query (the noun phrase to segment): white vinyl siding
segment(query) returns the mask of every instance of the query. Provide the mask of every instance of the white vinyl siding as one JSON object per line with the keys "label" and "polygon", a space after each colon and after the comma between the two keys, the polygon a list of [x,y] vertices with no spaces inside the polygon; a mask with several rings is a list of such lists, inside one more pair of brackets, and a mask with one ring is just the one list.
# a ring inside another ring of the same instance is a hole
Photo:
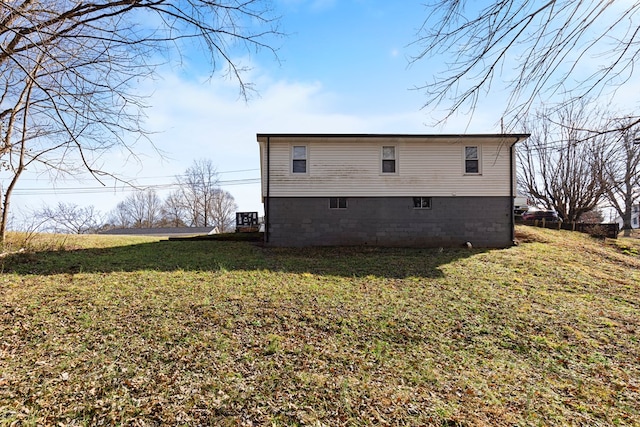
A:
{"label": "white vinyl siding", "polygon": [[[507,196],[511,195],[509,149],[507,142],[498,138],[479,138],[473,141],[467,141],[426,138],[400,138],[389,141],[377,139],[368,140],[344,138],[310,138],[299,141],[273,137],[270,141],[270,197],[349,197],[403,196],[414,197],[418,194],[427,194],[431,197],[474,196]],[[290,150],[292,145],[305,145],[312,156],[307,156],[307,175],[290,174]],[[464,146],[478,146],[481,153],[479,165],[482,175],[464,175]],[[381,174],[381,146],[396,146],[396,174]],[[262,178],[263,197],[266,193],[266,141],[260,141],[262,153]]]}

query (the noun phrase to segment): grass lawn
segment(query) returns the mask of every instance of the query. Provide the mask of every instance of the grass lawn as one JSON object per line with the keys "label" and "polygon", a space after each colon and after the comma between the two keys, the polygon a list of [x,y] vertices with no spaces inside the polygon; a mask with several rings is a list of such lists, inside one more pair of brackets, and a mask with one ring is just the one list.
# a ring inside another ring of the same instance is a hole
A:
{"label": "grass lawn", "polygon": [[518,226],[519,246],[501,250],[334,248],[296,249],[264,249],[250,242],[216,241],[159,241],[153,238],[102,236],[50,236],[38,249],[0,257],[0,425],[219,425],[223,426],[340,425],[523,426],[552,425],[599,426],[640,424],[640,240],[635,238],[601,241],[576,233]]}

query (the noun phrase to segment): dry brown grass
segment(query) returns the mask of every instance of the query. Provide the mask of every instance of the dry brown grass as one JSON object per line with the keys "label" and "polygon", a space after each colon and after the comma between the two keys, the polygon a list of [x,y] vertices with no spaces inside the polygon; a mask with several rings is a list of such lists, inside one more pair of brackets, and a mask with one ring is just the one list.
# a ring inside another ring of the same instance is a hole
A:
{"label": "dry brown grass", "polygon": [[93,239],[85,250],[79,240],[68,250],[45,251],[9,256],[0,262],[0,425],[423,425],[448,426],[581,425],[640,425],[640,258],[622,245],[571,232],[518,227],[519,246],[503,250],[449,250],[334,248],[301,250],[263,249],[248,243],[204,241],[176,242],[131,241],[126,247]]}

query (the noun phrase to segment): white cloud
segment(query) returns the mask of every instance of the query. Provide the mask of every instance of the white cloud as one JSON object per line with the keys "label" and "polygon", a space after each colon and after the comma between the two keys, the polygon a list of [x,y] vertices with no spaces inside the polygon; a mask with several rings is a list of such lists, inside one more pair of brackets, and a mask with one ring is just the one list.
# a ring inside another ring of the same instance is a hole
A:
{"label": "white cloud", "polygon": [[[237,85],[228,80],[214,79],[203,83],[181,77],[175,73],[168,73],[163,79],[154,81],[145,128],[158,132],[151,135],[152,143],[165,155],[162,159],[149,145],[137,144],[142,163],[127,162],[124,153],[113,153],[104,160],[107,168],[126,177],[136,179],[140,185],[156,185],[172,183],[174,175],[182,173],[195,159],[209,158],[217,165],[220,172],[239,171],[243,172],[221,174],[222,181],[259,178],[259,155],[256,133],[455,133],[465,132],[454,122],[437,129],[426,127],[427,117],[424,111],[404,109],[398,106],[389,106],[389,113],[372,115],[353,113],[338,113],[342,95],[333,93],[316,80],[310,82],[273,80],[263,75],[249,76],[259,84],[260,95],[247,103],[238,99]],[[92,204],[105,213],[130,193],[112,188],[106,192],[74,194],[61,191],[57,194],[30,196],[16,196],[14,205],[18,209],[27,207],[36,208],[44,204],[52,205],[60,201],[75,203],[84,206]],[[243,185],[231,185],[224,188],[233,194],[241,210],[262,210],[258,183]],[[39,188],[52,187],[50,182],[25,180],[21,185],[21,189],[30,186]],[[95,181],[87,180],[83,185],[91,187],[99,187]],[[59,183],[59,187],[67,186],[80,187],[78,183]],[[481,125],[467,131],[488,131]],[[480,123],[476,115],[473,123]]]}

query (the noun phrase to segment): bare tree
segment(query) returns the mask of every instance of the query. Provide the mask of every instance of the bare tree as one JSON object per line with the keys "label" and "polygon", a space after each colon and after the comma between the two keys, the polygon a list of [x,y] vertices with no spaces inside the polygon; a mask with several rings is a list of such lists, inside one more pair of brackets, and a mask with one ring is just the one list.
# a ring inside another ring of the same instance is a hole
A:
{"label": "bare tree", "polygon": [[161,219],[162,226],[181,227],[185,226],[185,207],[182,200],[182,194],[181,190],[177,190],[170,193],[166,198],[162,206],[161,211],[162,218]]}
{"label": "bare tree", "polygon": [[636,126],[629,129],[627,121],[613,126],[627,129],[620,132],[615,141],[606,152],[601,153],[604,170],[603,180],[604,178],[605,197],[623,221],[623,232],[625,236],[630,236],[632,225],[632,207],[640,198],[640,143],[639,145],[640,132]]}
{"label": "bare tree", "polygon": [[595,117],[586,114],[585,105],[580,108],[566,108],[548,113],[538,113],[528,123],[531,136],[517,146],[518,170],[518,182],[522,190],[538,203],[557,211],[565,221],[579,221],[582,215],[596,209],[605,192],[602,182],[603,167],[601,154],[606,143],[606,135],[596,136],[582,129]]}
{"label": "bare tree", "polygon": [[140,190],[131,194],[123,201],[119,203],[111,216],[113,222],[118,225],[126,227],[141,228],[146,228],[155,227],[159,221],[161,217],[162,202],[154,190],[148,190],[144,191]]}
{"label": "bare tree", "polygon": [[45,229],[58,233],[84,234],[97,232],[103,222],[103,216],[93,205],[85,207],[81,207],[75,204],[59,202],[55,207],[46,206],[35,212],[34,216],[43,221]]}
{"label": "bare tree", "polygon": [[108,213],[107,228],[129,228],[132,224],[131,219],[125,205],[124,201],[118,203],[116,207]]}
{"label": "bare tree", "polygon": [[200,159],[194,161],[192,165],[187,169],[183,175],[177,177],[177,182],[180,187],[182,203],[185,213],[185,222],[191,226],[200,227],[207,227],[213,224],[211,216],[212,204],[219,187],[218,182],[219,180],[216,168],[210,159]]}
{"label": "bare tree", "polygon": [[[457,111],[474,110],[480,97],[486,95],[497,82],[505,83],[510,92],[504,114],[507,120],[524,116],[536,102],[549,105],[551,97],[560,95],[566,103],[602,95],[613,96],[617,90],[622,90],[632,77],[640,50],[640,2],[628,2],[577,0],[503,0],[479,4],[464,0],[432,0],[427,3],[427,17],[414,43],[420,48],[413,61],[429,60],[434,64],[442,64],[442,72],[421,87],[426,93],[426,106],[447,104],[445,119]],[[636,117],[627,125],[637,123],[640,118]]]}
{"label": "bare tree", "polygon": [[212,201],[210,205],[210,215],[213,224],[215,224],[220,232],[228,232],[232,231],[235,223],[235,212],[237,211],[238,207],[233,196],[229,192],[219,189],[214,192]]}
{"label": "bare tree", "polygon": [[133,141],[145,135],[141,120],[145,102],[139,91],[139,81],[153,74],[159,65],[185,48],[204,48],[213,72],[223,68],[238,81],[241,95],[246,96],[251,87],[243,78],[243,66],[232,58],[239,46],[249,50],[265,48],[273,52],[268,44],[270,37],[279,34],[271,13],[269,0],[146,0],[87,2],[72,0],[0,0],[0,161],[2,190],[0,229],[0,247],[4,239],[12,191],[26,168],[50,172],[52,176],[88,172],[98,180],[111,175],[102,165],[100,154],[117,147],[135,153]]}

